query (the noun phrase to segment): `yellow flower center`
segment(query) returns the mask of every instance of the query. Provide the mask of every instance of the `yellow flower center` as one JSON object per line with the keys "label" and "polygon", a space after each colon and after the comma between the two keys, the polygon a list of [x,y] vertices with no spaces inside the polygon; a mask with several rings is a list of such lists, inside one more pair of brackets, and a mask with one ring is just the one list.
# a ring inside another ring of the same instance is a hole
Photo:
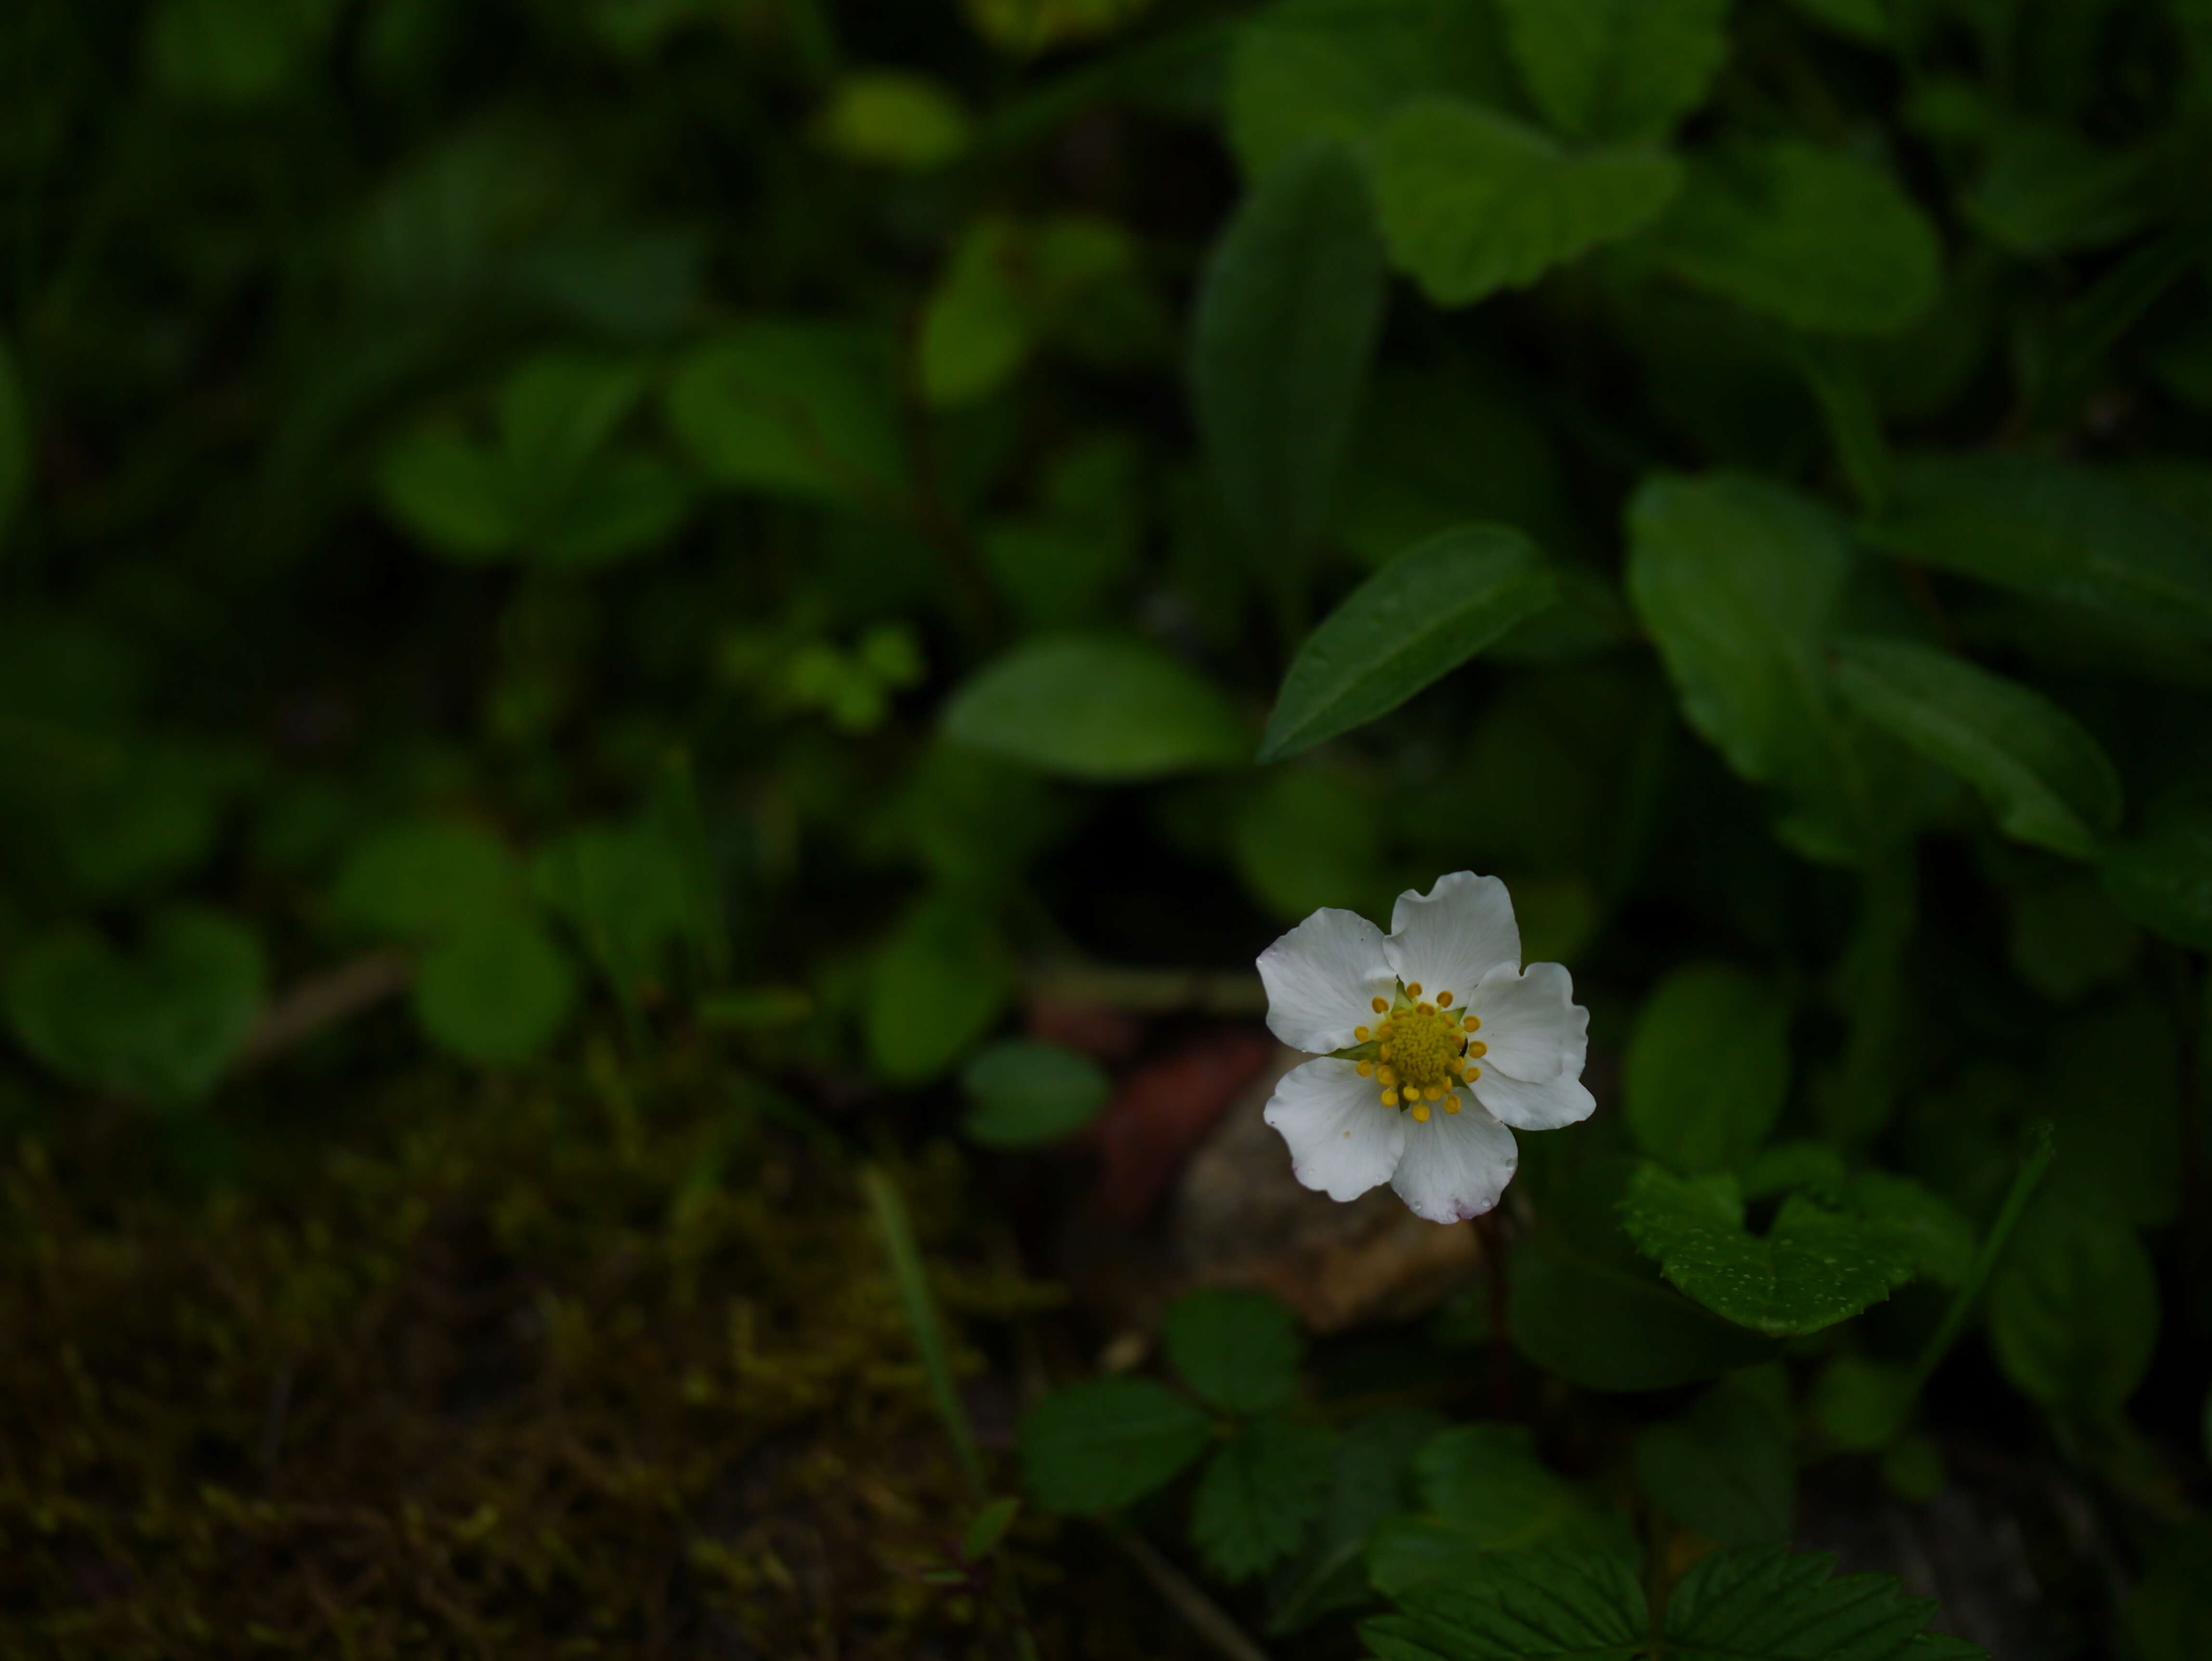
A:
{"label": "yellow flower center", "polygon": [[1417,1122],[1426,1123],[1435,1102],[1448,1114],[1456,1114],[1462,1107],[1455,1088],[1480,1076],[1475,1061],[1486,1052],[1486,1045],[1469,1036],[1480,1026],[1480,1019],[1454,1008],[1454,993],[1440,990],[1432,1001],[1424,1001],[1421,984],[1404,983],[1393,1001],[1374,998],[1375,1013],[1384,1017],[1374,1028],[1358,1026],[1354,1050],[1338,1053],[1357,1060],[1359,1074],[1378,1080],[1382,1105],[1407,1110]]}

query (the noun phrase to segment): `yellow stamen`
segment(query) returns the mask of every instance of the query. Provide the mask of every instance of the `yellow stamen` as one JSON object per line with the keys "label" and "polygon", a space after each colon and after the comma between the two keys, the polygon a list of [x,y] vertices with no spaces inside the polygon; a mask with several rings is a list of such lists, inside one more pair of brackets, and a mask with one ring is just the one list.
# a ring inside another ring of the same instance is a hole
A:
{"label": "yellow stamen", "polygon": [[1417,1104],[1411,1109],[1412,1116],[1417,1123],[1427,1123],[1430,1117],[1430,1110],[1425,1104]]}
{"label": "yellow stamen", "polygon": [[1418,1006],[1419,1013],[1425,1016],[1433,1015],[1436,1012],[1435,1007],[1425,1002]]}
{"label": "yellow stamen", "polygon": [[1371,998],[1371,1007],[1377,1013],[1386,1013],[1389,1007],[1389,1002],[1380,995]]}
{"label": "yellow stamen", "polygon": [[1359,1042],[1367,1042],[1370,1037],[1370,1029],[1364,1025],[1355,1027],[1355,1041]]}
{"label": "yellow stamen", "polygon": [[1462,1110],[1461,1100],[1455,1093],[1446,1098],[1444,1104],[1444,1111],[1450,1115],[1455,1115]]}
{"label": "yellow stamen", "polygon": [[1381,1098],[1382,1104],[1387,1107],[1396,1108],[1399,1104],[1399,1096],[1395,1090],[1387,1088],[1382,1092]]}
{"label": "yellow stamen", "polygon": [[1468,1070],[1467,1077],[1469,1084],[1481,1077],[1481,1069],[1478,1067],[1471,1067]]}
{"label": "yellow stamen", "polygon": [[1395,1070],[1385,1064],[1379,1067],[1377,1075],[1382,1082],[1387,1086],[1395,1086],[1399,1080]]}
{"label": "yellow stamen", "polygon": [[1482,1041],[1476,1040],[1468,1043],[1466,1053],[1471,1057],[1479,1058],[1487,1054],[1487,1044]]}
{"label": "yellow stamen", "polygon": [[1374,1064],[1370,1062],[1363,1060],[1357,1063],[1357,1072],[1360,1077],[1372,1077],[1375,1071]]}
{"label": "yellow stamen", "polygon": [[1438,1008],[1447,1008],[1453,1002],[1455,995],[1448,989],[1439,994],[1436,1001]]}
{"label": "yellow stamen", "polygon": [[1463,1030],[1470,1032],[1479,1030],[1481,1024],[1480,1018],[1470,1014],[1465,1018],[1462,1024]]}
{"label": "yellow stamen", "polygon": [[1408,996],[1417,1000],[1420,997],[1422,991],[1421,984],[1416,981],[1407,984],[1406,989]]}

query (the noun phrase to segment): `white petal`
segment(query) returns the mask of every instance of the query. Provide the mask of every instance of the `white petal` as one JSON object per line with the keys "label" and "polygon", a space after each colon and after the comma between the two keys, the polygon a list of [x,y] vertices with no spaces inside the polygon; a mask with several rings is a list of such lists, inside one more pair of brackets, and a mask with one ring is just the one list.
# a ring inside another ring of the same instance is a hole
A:
{"label": "white petal", "polygon": [[1380,1087],[1374,1080],[1359,1076],[1352,1062],[1327,1058],[1307,1062],[1282,1077],[1264,1110],[1265,1122],[1282,1135],[1291,1151],[1296,1178],[1304,1186],[1326,1192],[1333,1201],[1350,1201],[1389,1179],[1397,1167],[1407,1139],[1403,1114],[1380,1104]]}
{"label": "white petal", "polygon": [[1453,1223],[1486,1213],[1495,1206],[1517,1167],[1517,1150],[1511,1133],[1480,1106],[1469,1104],[1455,1116],[1434,1110],[1426,1123],[1407,1121],[1405,1150],[1391,1184],[1415,1214],[1437,1223]]}
{"label": "white petal", "polygon": [[1354,1043],[1354,1028],[1375,1019],[1370,1000],[1394,993],[1394,978],[1381,931],[1367,919],[1346,910],[1321,909],[1278,940],[1259,957],[1257,966],[1268,995],[1267,1025],[1283,1043],[1308,1052],[1327,1052]]}
{"label": "white petal", "polygon": [[1494,1068],[1527,1082],[1543,1083],[1564,1076],[1579,1076],[1587,1057],[1588,1010],[1571,1001],[1571,979],[1566,969],[1558,964],[1534,964],[1518,974],[1501,965],[1485,977],[1467,1000],[1468,1009],[1482,1021],[1478,1036],[1489,1052],[1480,1062],[1486,1071]]}
{"label": "white petal", "polygon": [[1390,964],[1401,981],[1422,986],[1424,997],[1431,999],[1448,989],[1464,1003],[1485,975],[1500,964],[1519,965],[1520,937],[1505,885],[1498,879],[1461,872],[1442,875],[1426,897],[1408,890],[1399,897],[1393,912],[1393,931],[1387,942]]}
{"label": "white petal", "polygon": [[1589,1118],[1595,1108],[1595,1098],[1575,1074],[1568,1074],[1545,1083],[1528,1083],[1488,1068],[1486,1062],[1483,1072],[1471,1088],[1481,1104],[1503,1123],[1524,1130],[1551,1130]]}

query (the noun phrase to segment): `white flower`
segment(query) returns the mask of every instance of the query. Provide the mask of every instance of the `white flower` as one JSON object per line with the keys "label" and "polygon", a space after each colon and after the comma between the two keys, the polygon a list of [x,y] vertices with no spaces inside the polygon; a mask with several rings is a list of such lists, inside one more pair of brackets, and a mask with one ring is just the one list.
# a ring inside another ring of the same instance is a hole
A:
{"label": "white flower", "polygon": [[1516,1171],[1518,1151],[1510,1129],[1552,1129],[1588,1118],[1595,1103],[1579,1079],[1586,1060],[1588,1011],[1572,1002],[1570,974],[1556,963],[1520,966],[1520,937],[1507,890],[1500,879],[1462,871],[1441,877],[1427,896],[1405,891],[1395,903],[1389,936],[1355,912],[1323,908],[1277,940],[1257,960],[1269,998],[1268,1026],[1283,1043],[1323,1056],[1294,1068],[1279,1083],[1264,1115],[1289,1146],[1297,1181],[1346,1202],[1387,1180],[1417,1215],[1443,1224],[1489,1212]]}

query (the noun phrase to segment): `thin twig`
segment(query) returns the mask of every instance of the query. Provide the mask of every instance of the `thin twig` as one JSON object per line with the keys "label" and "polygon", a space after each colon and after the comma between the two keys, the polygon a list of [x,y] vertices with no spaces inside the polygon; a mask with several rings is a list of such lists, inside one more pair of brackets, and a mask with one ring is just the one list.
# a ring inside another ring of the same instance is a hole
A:
{"label": "thin twig", "polygon": [[1115,1542],[1195,1634],[1231,1661],[1268,1661],[1267,1655],[1215,1603],[1133,1530],[1113,1530]]}
{"label": "thin twig", "polygon": [[383,948],[362,955],[330,971],[295,984],[269,1004],[248,1033],[232,1064],[234,1074],[255,1068],[325,1030],[366,1012],[404,990],[413,979],[414,965],[407,955],[394,948]]}

